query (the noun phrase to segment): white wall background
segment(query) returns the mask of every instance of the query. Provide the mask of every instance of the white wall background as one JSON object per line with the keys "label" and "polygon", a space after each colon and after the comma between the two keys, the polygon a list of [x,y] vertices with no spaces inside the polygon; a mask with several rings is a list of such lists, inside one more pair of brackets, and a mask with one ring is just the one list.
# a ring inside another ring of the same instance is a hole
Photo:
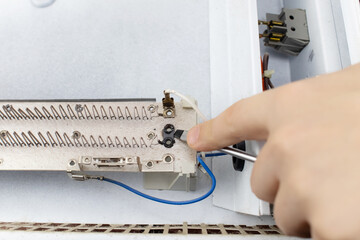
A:
{"label": "white wall background", "polygon": [[[209,13],[209,4],[207,0],[68,0],[58,0],[52,5],[46,8],[35,8],[29,0],[1,0],[0,6],[0,99],[105,98],[162,97],[162,89],[172,88],[193,96],[198,100],[200,108],[210,117],[211,102],[210,93]],[[161,205],[140,198],[112,185],[100,182],[76,182],[69,179],[65,173],[3,172],[0,176],[0,193],[1,197],[0,212],[0,221],[34,221],[116,223],[180,223],[184,221],[195,223],[273,224],[270,218],[260,218],[243,215],[213,206],[210,198],[196,205],[179,207]],[[198,185],[198,191],[192,193],[174,192],[149,192],[155,195],[173,199],[191,199],[207,191],[210,184],[203,176]],[[141,176],[134,174],[114,174],[110,176],[119,179],[139,189],[142,188]]]}

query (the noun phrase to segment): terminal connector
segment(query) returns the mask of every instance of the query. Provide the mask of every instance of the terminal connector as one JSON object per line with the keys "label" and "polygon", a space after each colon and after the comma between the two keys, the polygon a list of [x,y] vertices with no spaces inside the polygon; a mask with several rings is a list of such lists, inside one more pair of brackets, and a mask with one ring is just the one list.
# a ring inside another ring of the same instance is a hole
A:
{"label": "terminal connector", "polygon": [[171,96],[170,98],[170,93],[164,92],[165,97],[162,99],[163,107],[163,114],[164,118],[174,118],[175,116],[175,107],[174,100]]}
{"label": "terminal connector", "polygon": [[296,56],[308,45],[310,41],[308,28],[306,15],[306,11],[301,9],[283,9],[279,15],[267,13],[267,21],[258,21],[259,25],[267,25],[267,29],[261,35],[260,33],[260,38],[264,38],[264,45],[272,47],[275,49],[290,55]]}

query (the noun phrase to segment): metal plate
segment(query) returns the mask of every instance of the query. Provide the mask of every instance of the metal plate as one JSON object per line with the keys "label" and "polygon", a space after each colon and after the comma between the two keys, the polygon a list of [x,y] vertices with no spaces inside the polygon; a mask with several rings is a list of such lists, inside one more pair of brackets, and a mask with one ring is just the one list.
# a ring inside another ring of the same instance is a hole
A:
{"label": "metal plate", "polygon": [[77,170],[76,166],[80,165],[82,171],[115,171],[138,172],[172,172],[186,174],[195,173],[196,152],[192,150],[184,143],[177,140],[172,148],[168,148],[158,143],[162,140],[162,130],[166,124],[171,124],[180,129],[188,129],[197,123],[195,110],[182,108],[181,102],[176,104],[176,116],[172,118],[165,118],[161,115],[163,105],[155,102],[127,102],[119,101],[83,102],[79,101],[65,102],[43,101],[39,102],[9,101],[2,104],[0,114],[0,146],[1,150],[0,157],[1,161],[0,170],[65,171],[69,169]]}

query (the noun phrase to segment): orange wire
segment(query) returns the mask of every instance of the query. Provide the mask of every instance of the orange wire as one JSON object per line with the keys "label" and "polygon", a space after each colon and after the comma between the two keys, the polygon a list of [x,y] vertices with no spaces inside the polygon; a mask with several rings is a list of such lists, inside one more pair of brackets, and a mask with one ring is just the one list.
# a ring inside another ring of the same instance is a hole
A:
{"label": "orange wire", "polygon": [[261,65],[262,79],[262,88],[264,92],[266,89],[265,84],[265,80],[263,76],[264,76],[263,61],[261,57],[260,56],[261,61]]}

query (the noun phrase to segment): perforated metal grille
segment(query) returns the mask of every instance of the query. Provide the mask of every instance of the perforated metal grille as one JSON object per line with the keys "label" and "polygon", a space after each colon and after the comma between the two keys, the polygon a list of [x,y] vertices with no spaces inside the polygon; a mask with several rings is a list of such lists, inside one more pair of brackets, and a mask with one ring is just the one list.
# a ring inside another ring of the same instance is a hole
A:
{"label": "perforated metal grille", "polygon": [[145,224],[126,224],[122,225],[112,224],[92,224],[70,223],[42,223],[20,222],[0,222],[0,230],[13,231],[50,232],[82,232],[119,233],[142,234],[191,234],[214,235],[281,235],[281,233],[277,227],[278,226],[264,225],[249,226],[243,225],[227,225],[223,224],[213,225],[199,224],[197,225],[184,223],[179,225],[161,224],[155,224],[151,225]]}

